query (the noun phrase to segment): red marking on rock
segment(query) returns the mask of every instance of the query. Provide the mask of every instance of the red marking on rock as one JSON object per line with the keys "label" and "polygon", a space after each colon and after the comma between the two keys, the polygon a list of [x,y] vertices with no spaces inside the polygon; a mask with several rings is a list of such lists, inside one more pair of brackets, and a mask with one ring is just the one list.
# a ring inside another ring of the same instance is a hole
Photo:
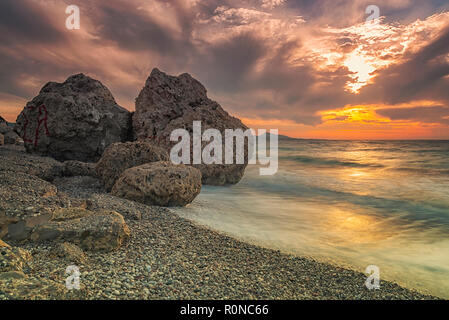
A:
{"label": "red marking on rock", "polygon": [[[37,121],[38,124],[35,132],[34,145],[36,148],[39,138],[39,130],[43,122],[44,125],[46,137],[50,135],[47,124],[48,114],[47,110],[44,104],[43,104],[38,107],[39,113],[39,115]],[[27,127],[29,123],[29,119],[24,112],[23,115],[25,119],[25,121],[23,129],[24,133],[22,139],[23,137],[24,142],[33,143],[33,141],[29,139],[27,139],[26,135],[27,131]],[[27,106],[27,108],[32,110],[36,108],[36,106],[30,105],[31,106]],[[43,111],[45,112],[44,116],[41,120],[42,112]]]}

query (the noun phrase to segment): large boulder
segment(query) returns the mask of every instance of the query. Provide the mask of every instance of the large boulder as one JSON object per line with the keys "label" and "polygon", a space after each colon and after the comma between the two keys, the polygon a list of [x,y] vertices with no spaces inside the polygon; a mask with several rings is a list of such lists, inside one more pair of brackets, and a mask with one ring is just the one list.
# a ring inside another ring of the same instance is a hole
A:
{"label": "large boulder", "polygon": [[192,202],[201,190],[201,172],[197,169],[190,166],[182,165],[175,165],[168,161],[154,162],[131,168],[126,170],[117,181],[112,190],[111,194],[116,196],[150,205],[167,206],[184,206]]}
{"label": "large boulder", "polygon": [[[133,116],[133,128],[135,137],[139,140],[148,140],[169,150],[176,142],[169,141],[172,130],[183,128],[191,133],[193,129],[193,121],[201,121],[202,132],[210,128],[218,129],[224,135],[224,129],[238,129],[247,130],[246,126],[238,119],[229,115],[218,103],[208,98],[206,89],[202,84],[187,73],[182,74],[178,77],[168,75],[155,68],[147,80],[136,101],[136,110]],[[237,183],[243,176],[246,164],[232,164],[228,165],[222,164],[200,164],[195,166],[201,171],[203,184],[220,185]],[[202,142],[204,147],[209,142]]]}
{"label": "large boulder", "polygon": [[123,217],[119,213],[112,211],[102,211],[96,212],[80,209],[76,211],[68,210],[71,212],[62,212],[59,217],[54,217],[52,221],[38,226],[34,229],[30,239],[37,242],[44,241],[67,241],[80,246],[83,250],[98,251],[111,251],[120,247],[124,241],[128,239],[130,235],[130,231]]}
{"label": "large boulder", "polygon": [[117,104],[111,93],[102,83],[83,74],[71,75],[64,83],[49,82],[41,90],[39,94],[27,104],[16,120],[15,130],[23,139],[27,151],[44,155],[49,155],[59,160],[78,160],[86,162],[96,162],[108,145],[115,142],[126,141],[129,136],[131,125],[131,113]]}
{"label": "large boulder", "polygon": [[170,160],[167,151],[155,145],[142,141],[135,141],[137,142],[115,143],[109,146],[105,151],[97,164],[95,169],[98,176],[103,183],[107,191],[111,190],[116,181],[126,169],[144,164],[150,162]]}

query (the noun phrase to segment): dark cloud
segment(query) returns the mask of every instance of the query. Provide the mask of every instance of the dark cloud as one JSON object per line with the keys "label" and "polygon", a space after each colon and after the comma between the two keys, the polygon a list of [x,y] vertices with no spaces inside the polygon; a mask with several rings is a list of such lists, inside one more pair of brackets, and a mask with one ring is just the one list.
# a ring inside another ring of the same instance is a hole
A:
{"label": "dark cloud", "polygon": [[[1,0],[0,5],[0,80],[1,92],[23,97],[31,98],[48,80],[62,81],[72,73],[85,72],[104,82],[116,96],[128,101],[130,107],[152,68],[156,66],[171,74],[190,73],[199,79],[224,108],[237,115],[265,119],[291,120],[299,124],[314,125],[321,123],[320,111],[340,109],[347,105],[410,103],[415,100],[430,100],[449,104],[449,67],[447,56],[449,49],[449,29],[417,53],[403,56],[387,68],[378,71],[375,78],[356,95],[346,90],[347,81],[354,81],[347,67],[341,65],[323,68],[320,43],[308,42],[309,38],[321,38],[335,46],[336,53],[343,55],[351,52],[360,45],[360,39],[349,32],[339,32],[338,27],[346,27],[365,21],[365,8],[371,1],[325,0],[310,1],[290,0],[277,7],[261,9],[260,1],[215,0],[191,1],[174,0],[164,1],[128,0],[84,1],[80,3],[82,29],[79,33],[65,30],[65,3],[57,3],[57,15],[53,17],[55,2],[39,2],[27,0]],[[396,21],[416,16],[410,6],[398,5],[399,1],[378,0],[381,13]],[[447,109],[443,106],[415,110],[416,114],[430,121],[423,111],[432,112],[431,119],[446,123],[442,112]],[[141,8],[157,3],[168,15],[155,19],[150,7]],[[403,109],[389,108],[378,112],[393,119],[403,113]],[[426,8],[440,8],[446,4],[433,0],[426,3]],[[292,23],[300,16],[306,20],[302,37],[301,22]],[[394,60],[395,50],[388,56],[379,54],[379,59]],[[326,24],[334,27],[334,33],[326,31]],[[419,8],[418,2],[411,0],[412,8]],[[28,51],[23,50],[23,45],[27,45]]]}
{"label": "dark cloud", "polygon": [[172,55],[177,52],[185,52],[186,49],[192,47],[189,41],[192,21],[188,19],[186,12],[182,10],[182,6],[177,6],[175,1],[173,4],[178,14],[177,19],[181,24],[183,31],[181,37],[176,37],[170,30],[154,21],[145,11],[139,10],[137,6],[130,5],[129,1],[119,0],[111,0],[99,4],[91,14],[91,18],[97,26],[95,33],[99,38],[100,42],[107,41],[111,41],[115,43],[123,50],[135,51],[136,50],[151,50],[164,55]]}
{"label": "dark cloud", "polygon": [[379,97],[383,103],[396,104],[411,101],[415,99],[443,100],[449,104],[449,93],[447,89],[449,82],[449,64],[446,57],[449,52],[449,28],[445,28],[439,37],[416,53],[408,58],[405,62],[381,71],[376,78],[374,85],[368,86],[361,90],[361,97]]}
{"label": "dark cloud", "polygon": [[210,88],[224,92],[237,92],[247,89],[247,78],[253,71],[253,69],[258,60],[264,56],[268,50],[264,44],[264,40],[248,34],[242,34],[215,44],[206,45],[201,54],[194,58],[193,69],[202,81],[207,84]]}
{"label": "dark cloud", "polygon": [[449,107],[439,106],[417,106],[419,107],[399,108],[385,108],[376,110],[377,113],[381,115],[389,118],[392,120],[404,120],[421,122],[432,123],[436,123],[449,124]]}
{"label": "dark cloud", "polygon": [[7,45],[16,43],[20,43],[24,44],[37,42],[49,44],[57,42],[63,41],[64,37],[62,33],[57,30],[51,22],[46,12],[33,1],[25,0],[2,0],[0,3],[0,41],[1,45]]}

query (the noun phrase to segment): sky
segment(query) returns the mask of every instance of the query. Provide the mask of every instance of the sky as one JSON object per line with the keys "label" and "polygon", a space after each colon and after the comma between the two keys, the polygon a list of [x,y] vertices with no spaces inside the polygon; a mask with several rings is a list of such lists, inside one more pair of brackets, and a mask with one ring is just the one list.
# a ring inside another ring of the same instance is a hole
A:
{"label": "sky", "polygon": [[[0,115],[13,123],[27,101],[31,100],[48,81],[62,82],[70,75],[82,72],[100,81],[109,88],[119,104],[134,111],[134,101],[154,66],[173,76],[187,71],[207,88],[209,97],[221,104],[223,108],[252,128],[278,129],[281,134],[303,138],[348,139],[449,139],[449,1],[445,0],[239,0],[216,1],[212,0],[82,0],[1,0],[0,8]],[[80,9],[80,30],[66,29],[67,5],[77,5]],[[367,9],[371,4],[379,8],[379,18],[366,20],[375,12]]]}

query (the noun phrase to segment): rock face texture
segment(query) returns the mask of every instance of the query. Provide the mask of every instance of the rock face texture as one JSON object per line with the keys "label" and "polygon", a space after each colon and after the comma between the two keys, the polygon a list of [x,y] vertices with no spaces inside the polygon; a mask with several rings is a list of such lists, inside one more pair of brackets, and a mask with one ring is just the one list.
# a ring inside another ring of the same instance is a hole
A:
{"label": "rock face texture", "polygon": [[126,170],[117,181],[114,186],[111,193],[116,196],[135,201],[150,205],[167,206],[184,206],[193,201],[196,196],[201,192],[201,172],[197,169],[190,166],[182,165],[175,165],[168,161],[154,162],[131,168]]}
{"label": "rock face texture", "polygon": [[4,135],[0,133],[0,146],[3,146],[4,144]]}
{"label": "rock face texture", "polygon": [[109,192],[112,188],[116,181],[126,169],[144,164],[149,162],[162,161],[169,161],[169,154],[163,149],[152,144],[142,141],[135,141],[137,142],[116,143],[112,144],[106,149],[98,163],[96,165],[95,169],[98,176],[104,184],[106,190]]}
{"label": "rock face texture", "polygon": [[80,216],[73,216],[73,209],[68,215],[63,213],[60,218],[55,218],[50,222],[36,227],[31,236],[32,241],[40,241],[57,240],[73,242],[85,250],[98,251],[111,251],[119,248],[124,241],[129,238],[130,231],[122,216],[116,212],[112,211],[106,211],[94,212],[80,209],[76,213]]}
{"label": "rock face texture", "polygon": [[129,137],[131,121],[131,113],[117,104],[109,90],[100,82],[82,74],[78,74],[69,77],[64,83],[49,82],[41,90],[38,96],[28,103],[16,120],[15,130],[22,138],[28,152],[37,153],[41,155],[49,155],[59,160],[78,160],[86,162],[96,162],[107,146],[114,142],[126,141]]}
{"label": "rock face texture", "polygon": [[[165,148],[169,151],[176,142],[170,142],[170,135],[173,130],[183,128],[192,133],[193,121],[201,121],[202,132],[209,128],[216,128],[223,134],[225,129],[248,129],[239,119],[229,115],[218,103],[208,98],[206,89],[201,83],[186,73],[177,77],[168,75],[155,68],[147,80],[136,101],[136,110],[133,116],[133,126],[135,138],[139,140],[148,140]],[[246,165],[201,164],[194,166],[201,170],[203,184],[220,185],[235,184],[242,178]],[[204,147],[209,142],[202,142]]]}

